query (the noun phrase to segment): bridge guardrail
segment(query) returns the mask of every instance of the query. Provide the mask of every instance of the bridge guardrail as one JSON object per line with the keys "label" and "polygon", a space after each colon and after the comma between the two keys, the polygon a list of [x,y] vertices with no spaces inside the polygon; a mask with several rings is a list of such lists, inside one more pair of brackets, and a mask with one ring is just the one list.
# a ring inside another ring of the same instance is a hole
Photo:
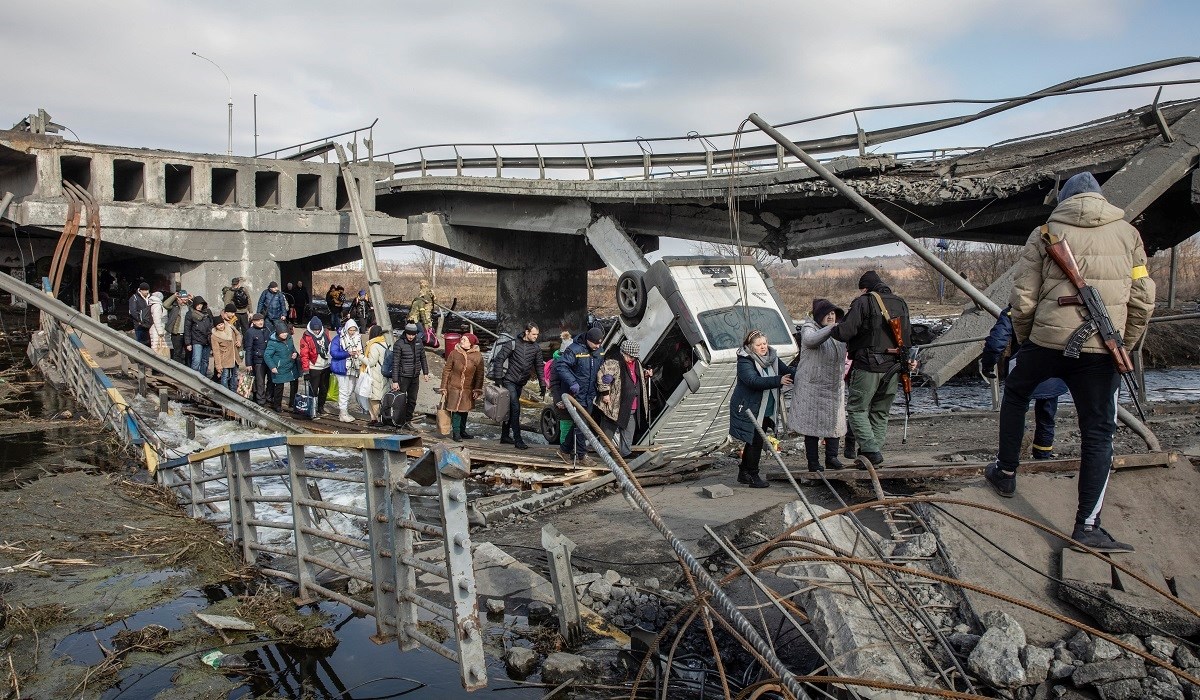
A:
{"label": "bridge guardrail", "polygon": [[[230,535],[248,565],[257,565],[263,573],[298,584],[301,599],[315,594],[338,602],[376,619],[377,642],[395,638],[402,650],[423,646],[458,664],[463,685],[468,691],[486,686],[487,678],[468,529],[466,479],[470,471],[469,456],[439,444],[410,464],[406,451],[421,444],[419,438],[405,436],[290,435],[218,446],[164,462],[158,470],[158,481],[174,491],[191,516],[229,524]],[[306,461],[306,447],[356,448],[364,464],[361,474],[311,469]],[[323,480],[362,484],[366,493],[364,509],[322,498],[318,484]],[[419,629],[419,608],[452,623],[456,646],[445,645]],[[326,571],[372,587],[371,605],[331,589],[324,581]],[[417,593],[416,574],[430,574],[447,581],[449,607]],[[441,564],[417,557],[413,550],[417,533],[443,540],[445,561]],[[361,518],[366,524],[366,538],[355,538],[328,525],[330,512]],[[437,497],[440,521],[423,523],[413,512],[413,496]],[[259,530],[281,530],[291,535],[291,545],[263,541]],[[289,495],[264,494],[260,486],[268,479],[282,479]],[[252,466],[252,450],[271,449],[273,458],[268,466]],[[277,520],[264,518],[259,503],[284,509]],[[258,564],[263,554],[284,559],[284,563]],[[286,460],[274,457],[274,448],[286,448]]]}

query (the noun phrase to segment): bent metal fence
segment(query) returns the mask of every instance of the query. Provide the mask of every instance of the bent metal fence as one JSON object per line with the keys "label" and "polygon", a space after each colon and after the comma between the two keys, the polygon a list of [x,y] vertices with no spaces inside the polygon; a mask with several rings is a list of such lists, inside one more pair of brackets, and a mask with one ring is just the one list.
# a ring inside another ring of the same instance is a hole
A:
{"label": "bent metal fence", "polygon": [[[379,644],[394,638],[404,651],[421,645],[459,664],[462,684],[468,691],[486,686],[487,678],[468,525],[466,479],[470,471],[469,458],[459,451],[439,445],[410,461],[407,451],[420,445],[419,437],[396,436],[291,435],[223,445],[164,462],[157,471],[158,482],[172,489],[192,517],[229,524],[230,535],[247,564],[256,565],[265,574],[297,584],[301,600],[318,596],[338,601],[358,612],[375,617]],[[362,462],[362,471],[324,471],[305,458],[307,447],[357,449]],[[334,482],[362,484],[366,503],[362,508],[322,497],[320,485]],[[418,626],[422,612],[450,622],[453,644],[439,642]],[[418,593],[416,578],[419,572],[444,580],[448,592],[441,603]],[[437,502],[438,522],[421,522],[414,512],[413,497],[426,497]],[[414,553],[418,534],[442,542],[443,561]],[[333,589],[335,579],[348,582],[350,591],[370,589],[370,603]],[[272,458],[266,463],[252,464],[251,451],[268,450]],[[269,482],[274,492],[281,483],[288,493],[263,493],[263,485]],[[286,459],[275,457],[275,448],[286,450]],[[336,527],[338,521],[351,522],[350,527]]]}

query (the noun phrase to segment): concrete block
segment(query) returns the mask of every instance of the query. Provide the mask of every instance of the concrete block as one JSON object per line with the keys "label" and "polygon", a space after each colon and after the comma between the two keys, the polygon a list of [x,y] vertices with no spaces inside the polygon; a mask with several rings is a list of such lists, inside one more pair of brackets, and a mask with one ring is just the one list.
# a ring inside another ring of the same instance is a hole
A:
{"label": "concrete block", "polygon": [[734,494],[733,490],[729,487],[723,484],[717,484],[703,487],[702,490],[703,495],[713,499],[731,496]]}
{"label": "concrete block", "polygon": [[1103,560],[1086,553],[1080,552],[1064,547],[1061,553],[1061,575],[1064,580],[1077,581],[1108,586],[1112,584],[1112,568],[1110,564]]}

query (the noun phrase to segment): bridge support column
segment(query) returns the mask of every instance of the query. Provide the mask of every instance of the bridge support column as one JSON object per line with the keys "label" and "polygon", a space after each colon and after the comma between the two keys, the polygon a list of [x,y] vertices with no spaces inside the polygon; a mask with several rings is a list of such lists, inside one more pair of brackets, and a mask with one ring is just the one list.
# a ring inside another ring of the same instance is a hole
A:
{"label": "bridge support column", "polygon": [[542,332],[542,339],[556,334],[564,327],[575,333],[582,331],[586,321],[588,285],[586,268],[582,264],[573,268],[534,266],[514,269],[498,269],[497,274],[497,312],[500,329],[518,333],[528,320],[537,323]]}

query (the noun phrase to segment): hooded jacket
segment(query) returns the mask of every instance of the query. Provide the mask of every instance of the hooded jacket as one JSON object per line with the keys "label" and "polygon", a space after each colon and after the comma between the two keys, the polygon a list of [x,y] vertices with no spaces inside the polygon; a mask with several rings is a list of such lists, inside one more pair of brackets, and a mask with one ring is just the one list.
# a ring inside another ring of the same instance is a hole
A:
{"label": "hooded jacket", "polygon": [[357,349],[361,355],[362,345],[365,341],[360,333],[356,333],[354,342],[348,339],[348,331],[351,326],[358,330],[357,323],[350,319],[336,336],[330,346],[331,367],[333,375],[346,376],[357,376],[358,368],[353,366],[350,361],[352,349]]}
{"label": "hooded jacket", "polygon": [[[584,406],[589,408],[596,395],[596,385],[597,375],[603,360],[600,349],[593,350],[588,347],[585,334],[581,334],[561,353],[556,370],[558,378],[564,393],[570,393]],[[510,373],[513,365],[510,359]]]}
{"label": "hooded jacket", "polygon": [[[1139,232],[1124,220],[1124,211],[1112,205],[1099,193],[1087,192],[1064,199],[1051,213],[1046,227],[1052,237],[1066,239],[1084,280],[1099,292],[1115,329],[1122,334],[1125,345],[1130,348],[1139,340],[1153,312],[1155,285],[1147,271],[1147,260]],[[1057,304],[1058,297],[1075,295],[1076,289],[1046,251],[1046,243],[1040,227],[1029,236],[1019,262],[1010,299],[1013,332],[1019,344],[1028,340],[1039,346],[1063,350],[1071,334],[1083,323],[1082,306]],[[1108,353],[1099,336],[1094,335],[1083,345],[1083,353]]]}
{"label": "hooded jacket", "polygon": [[198,296],[193,299],[192,307],[186,313],[184,332],[184,343],[188,346],[196,345],[209,346],[214,322],[206,301],[202,296]]}

